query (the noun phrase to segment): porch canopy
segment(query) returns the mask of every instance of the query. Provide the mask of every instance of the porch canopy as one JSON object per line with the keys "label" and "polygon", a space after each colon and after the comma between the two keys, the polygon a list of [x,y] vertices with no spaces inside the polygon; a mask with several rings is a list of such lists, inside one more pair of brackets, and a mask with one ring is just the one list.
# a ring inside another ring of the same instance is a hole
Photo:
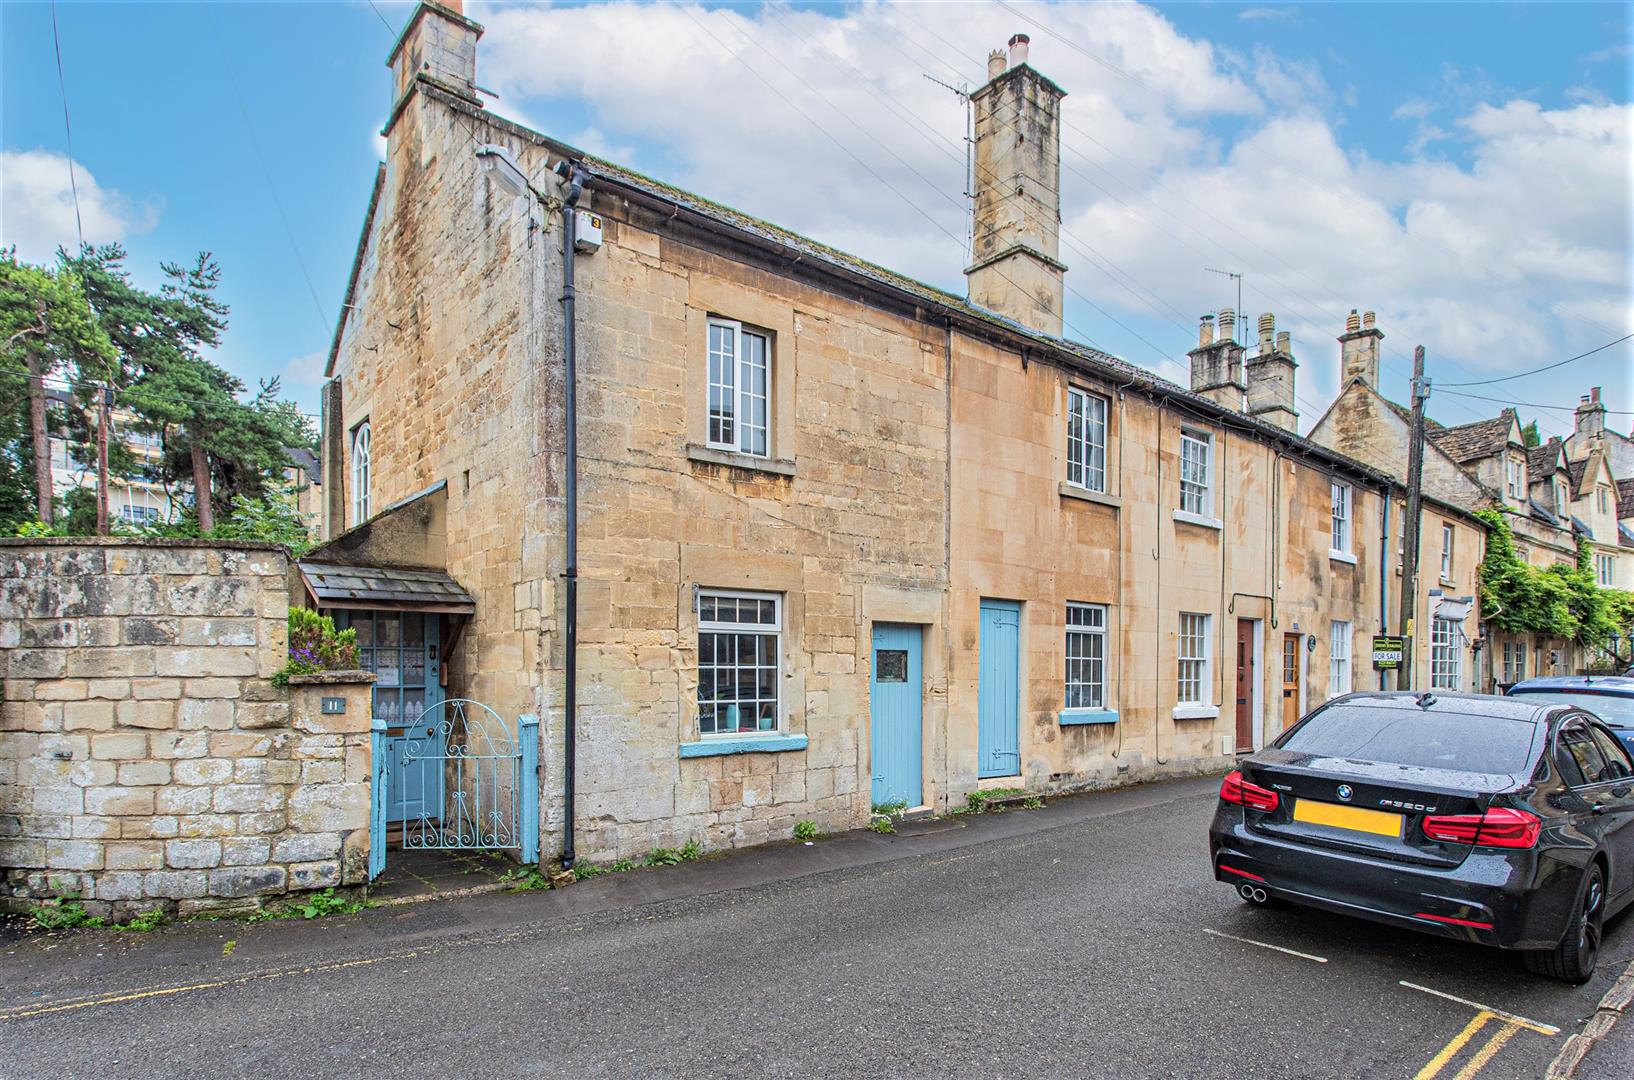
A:
{"label": "porch canopy", "polygon": [[297,564],[303,583],[319,608],[414,611],[469,615],[475,611],[474,599],[449,575],[443,570],[338,564],[302,559]]}

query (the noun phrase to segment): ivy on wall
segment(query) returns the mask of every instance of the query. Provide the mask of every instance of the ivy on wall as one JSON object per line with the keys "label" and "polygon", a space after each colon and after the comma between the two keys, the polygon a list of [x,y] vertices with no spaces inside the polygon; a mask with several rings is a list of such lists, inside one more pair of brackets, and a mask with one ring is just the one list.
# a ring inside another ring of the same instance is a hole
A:
{"label": "ivy on wall", "polygon": [[1489,530],[1478,586],[1482,617],[1506,633],[1534,633],[1566,639],[1586,648],[1606,647],[1613,633],[1627,636],[1634,628],[1634,594],[1598,586],[1594,578],[1592,546],[1579,538],[1575,564],[1558,563],[1543,569],[1529,565],[1516,554],[1513,532],[1505,513],[1489,508],[1476,513]]}

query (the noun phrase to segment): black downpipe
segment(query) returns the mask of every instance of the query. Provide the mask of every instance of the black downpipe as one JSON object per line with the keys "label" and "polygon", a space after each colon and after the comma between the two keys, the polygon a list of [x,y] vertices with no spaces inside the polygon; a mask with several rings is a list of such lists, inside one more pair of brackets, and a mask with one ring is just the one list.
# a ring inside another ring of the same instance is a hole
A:
{"label": "black downpipe", "polygon": [[576,294],[575,287],[576,209],[587,174],[579,167],[564,161],[557,171],[570,181],[563,207],[564,235],[563,269],[564,279],[562,298],[564,325],[565,405],[565,525],[566,541],[565,578],[564,719],[564,831],[561,861],[564,869],[573,869],[575,859],[576,738],[578,573],[577,512]]}

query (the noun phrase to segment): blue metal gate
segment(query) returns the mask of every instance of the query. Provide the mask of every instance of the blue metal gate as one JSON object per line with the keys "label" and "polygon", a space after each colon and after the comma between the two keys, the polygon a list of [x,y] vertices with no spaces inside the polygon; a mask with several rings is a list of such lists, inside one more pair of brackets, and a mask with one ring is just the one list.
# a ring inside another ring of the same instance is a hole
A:
{"label": "blue metal gate", "polygon": [[393,734],[386,718],[376,715],[372,727],[372,754],[370,880],[384,871],[391,827],[400,828],[400,848],[459,850],[513,849],[524,864],[537,864],[539,851],[538,717],[525,714],[512,726],[487,705],[467,699],[451,699],[430,706],[401,734]]}

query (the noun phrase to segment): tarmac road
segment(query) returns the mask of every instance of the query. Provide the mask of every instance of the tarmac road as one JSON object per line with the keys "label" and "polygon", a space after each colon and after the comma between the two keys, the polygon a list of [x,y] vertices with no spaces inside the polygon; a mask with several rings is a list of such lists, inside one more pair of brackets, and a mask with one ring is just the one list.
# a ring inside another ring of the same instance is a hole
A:
{"label": "tarmac road", "polygon": [[1628,918],[1610,926],[1597,980],[1578,989],[1530,977],[1512,955],[1313,912],[1252,910],[1210,877],[1205,835],[1218,780],[1176,782],[1058,801],[1042,810],[925,822],[888,837],[863,833],[598,879],[562,891],[482,896],[308,922],[187,924],[144,936],[94,932],[16,940],[0,948],[0,1076],[388,1075],[409,1078],[481,1075],[1299,1077],[1537,1078],[1634,953]]}

